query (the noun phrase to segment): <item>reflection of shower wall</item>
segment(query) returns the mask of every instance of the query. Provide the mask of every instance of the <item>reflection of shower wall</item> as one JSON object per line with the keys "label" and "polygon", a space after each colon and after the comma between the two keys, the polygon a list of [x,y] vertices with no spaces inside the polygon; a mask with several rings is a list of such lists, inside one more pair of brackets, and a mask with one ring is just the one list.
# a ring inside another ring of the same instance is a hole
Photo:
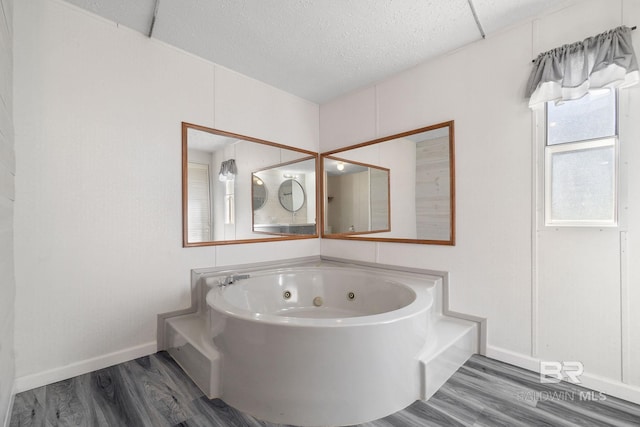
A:
{"label": "reflection of shower wall", "polygon": [[384,230],[389,228],[391,224],[388,224],[389,214],[389,184],[388,177],[389,175],[387,171],[373,168],[370,168],[370,198],[371,214],[370,223],[371,225],[370,230]]}
{"label": "reflection of shower wall", "polygon": [[430,239],[447,240],[450,236],[450,186],[449,163],[449,141],[448,137],[424,141],[416,143],[416,203],[417,239]]}
{"label": "reflection of shower wall", "polygon": [[[366,170],[364,172],[333,176],[328,176],[327,181],[327,196],[331,197],[331,201],[327,203],[328,217],[328,224],[331,228],[331,233],[342,233],[349,232],[352,225],[356,232],[369,230],[370,211],[369,186],[369,174]],[[354,194],[358,196],[353,197]]]}
{"label": "reflection of shower wall", "polygon": [[278,190],[281,183],[287,179],[283,177],[282,171],[273,170],[271,171],[263,171],[256,173],[265,184],[267,191],[267,199],[263,207],[253,212],[254,218],[254,224],[305,224],[309,223],[307,212],[309,204],[309,190],[306,184],[306,179],[305,174],[300,174],[296,179],[302,186],[305,192],[305,201],[301,209],[293,213],[283,208],[278,198]]}

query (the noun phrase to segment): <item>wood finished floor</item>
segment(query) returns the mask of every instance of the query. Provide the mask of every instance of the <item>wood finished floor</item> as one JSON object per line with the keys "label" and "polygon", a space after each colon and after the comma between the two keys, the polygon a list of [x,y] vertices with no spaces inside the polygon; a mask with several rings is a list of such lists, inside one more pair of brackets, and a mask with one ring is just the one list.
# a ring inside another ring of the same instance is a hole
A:
{"label": "wood finished floor", "polygon": [[[166,352],[155,354],[15,395],[10,427],[27,426],[133,426],[137,427],[190,426],[275,426],[234,410],[219,399],[208,400]],[[608,396],[603,400],[585,400],[585,395],[599,399],[600,395],[570,384],[541,384],[536,373],[476,355],[466,362],[428,402],[418,401],[405,409],[385,418],[361,425],[365,427],[485,426],[640,426],[640,406]]]}

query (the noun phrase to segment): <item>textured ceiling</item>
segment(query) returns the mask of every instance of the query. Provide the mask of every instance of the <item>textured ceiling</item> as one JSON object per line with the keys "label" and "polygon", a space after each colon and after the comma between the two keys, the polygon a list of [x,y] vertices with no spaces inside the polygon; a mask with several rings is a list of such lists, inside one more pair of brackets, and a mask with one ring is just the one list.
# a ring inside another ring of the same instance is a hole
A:
{"label": "textured ceiling", "polygon": [[[158,0],[157,16],[153,30],[153,37],[231,69],[317,103],[322,103],[345,93],[370,84],[405,69],[480,39],[481,34],[475,21],[468,0]],[[472,0],[479,20],[487,36],[503,28],[580,0]],[[145,34],[149,33],[156,4],[155,0],[66,0],[73,4]]]}

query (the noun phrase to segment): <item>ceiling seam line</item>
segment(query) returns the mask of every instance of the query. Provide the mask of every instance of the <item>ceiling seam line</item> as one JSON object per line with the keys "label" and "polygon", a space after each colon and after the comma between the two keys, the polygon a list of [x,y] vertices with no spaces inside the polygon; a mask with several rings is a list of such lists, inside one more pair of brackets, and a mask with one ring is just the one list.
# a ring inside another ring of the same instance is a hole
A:
{"label": "ceiling seam line", "polygon": [[480,33],[483,39],[487,38],[486,37],[486,34],[482,26],[474,6],[472,0],[468,0],[468,3],[477,26]]}
{"label": "ceiling seam line", "polygon": [[159,6],[159,1],[161,0],[155,0],[154,10],[153,12],[152,19],[148,35],[149,38],[151,38],[153,33],[154,28],[158,12]]}

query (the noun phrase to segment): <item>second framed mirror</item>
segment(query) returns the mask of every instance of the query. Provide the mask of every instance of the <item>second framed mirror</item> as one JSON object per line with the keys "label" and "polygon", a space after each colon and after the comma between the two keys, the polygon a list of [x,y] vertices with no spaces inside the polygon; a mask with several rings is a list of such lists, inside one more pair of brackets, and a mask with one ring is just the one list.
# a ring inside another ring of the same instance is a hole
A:
{"label": "second framed mirror", "polygon": [[446,245],[455,245],[455,178],[454,121],[449,121],[381,138],[322,154],[322,237],[327,238]]}

